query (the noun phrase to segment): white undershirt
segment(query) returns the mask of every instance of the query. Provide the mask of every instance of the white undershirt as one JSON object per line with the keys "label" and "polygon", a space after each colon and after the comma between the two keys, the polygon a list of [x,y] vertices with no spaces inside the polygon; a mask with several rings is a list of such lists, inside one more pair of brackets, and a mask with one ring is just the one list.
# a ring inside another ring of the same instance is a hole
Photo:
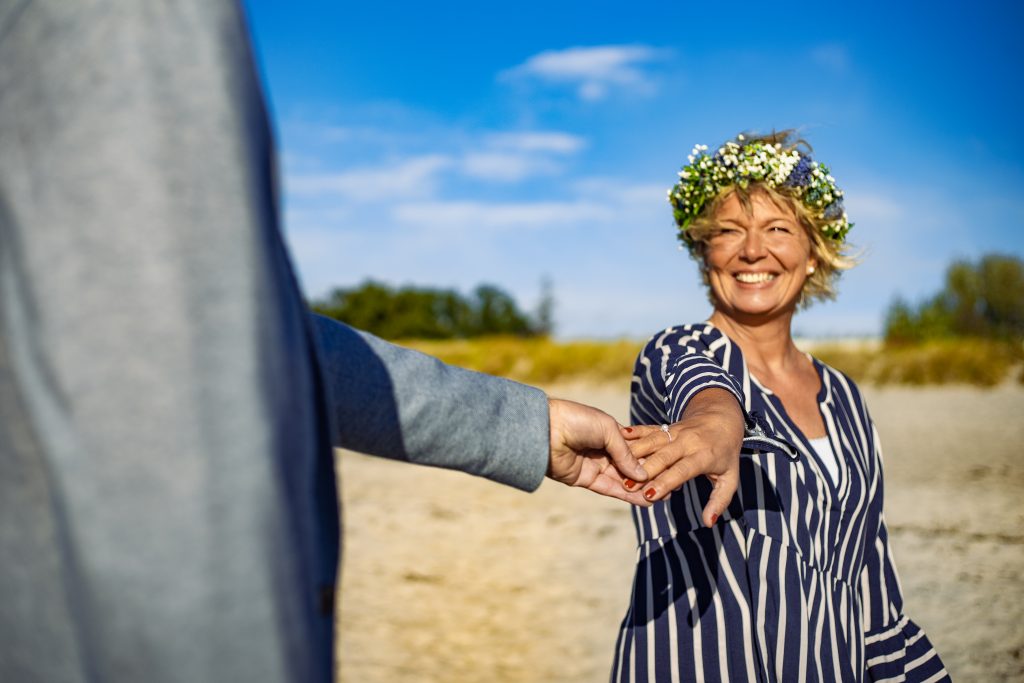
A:
{"label": "white undershirt", "polygon": [[834,484],[838,486],[838,462],[832,448],[828,436],[808,440],[818,455]]}

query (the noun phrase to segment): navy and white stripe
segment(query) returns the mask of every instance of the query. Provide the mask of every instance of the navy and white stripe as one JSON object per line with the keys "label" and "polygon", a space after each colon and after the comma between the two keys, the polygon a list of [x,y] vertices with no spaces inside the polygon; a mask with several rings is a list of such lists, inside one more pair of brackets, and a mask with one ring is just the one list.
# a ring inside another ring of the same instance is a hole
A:
{"label": "navy and white stripe", "polygon": [[821,382],[818,403],[838,465],[838,477],[834,480],[806,438],[788,417],[780,401],[748,372],[739,348],[710,323],[670,328],[652,338],[638,359],[632,383],[631,414],[633,424],[655,424],[679,421],[690,399],[703,388],[720,387],[734,393],[748,415],[748,435],[757,432],[762,438],[744,441],[739,491],[725,514],[711,530],[701,525],[701,513],[712,487],[704,477],[686,483],[667,500],[633,512],[638,538],[638,562],[630,607],[618,635],[612,682],[674,681],[941,681],[950,680],[937,654],[922,631],[902,613],[902,594],[890,554],[882,510],[882,470],[878,437],[858,389],[846,376],[814,360]]}

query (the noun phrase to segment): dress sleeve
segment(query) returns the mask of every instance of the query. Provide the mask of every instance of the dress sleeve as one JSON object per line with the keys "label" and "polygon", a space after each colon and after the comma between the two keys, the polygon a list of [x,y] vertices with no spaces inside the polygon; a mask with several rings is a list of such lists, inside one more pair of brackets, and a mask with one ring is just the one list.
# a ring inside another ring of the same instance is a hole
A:
{"label": "dress sleeve", "polygon": [[711,388],[721,388],[734,395],[742,411],[744,407],[744,398],[738,382],[723,368],[712,359],[700,353],[691,351],[672,358],[668,366],[668,372],[666,377],[668,414],[673,422],[680,420],[690,402],[699,392]]}
{"label": "dress sleeve", "polygon": [[771,426],[757,413],[748,410],[742,385],[711,350],[708,343],[710,337],[705,326],[686,326],[669,329],[653,337],[642,350],[636,363],[632,383],[630,412],[632,424],[647,424],[672,423],[680,421],[692,399],[701,391],[711,388],[721,388],[736,397],[744,419],[744,449],[768,449],[785,453],[792,461],[799,457],[797,450],[790,444],[773,435]]}
{"label": "dress sleeve", "polygon": [[[903,612],[903,597],[890,546],[884,516],[880,516],[878,531],[866,547],[864,568],[861,575],[861,593],[865,639],[865,656],[866,680],[878,682],[887,681],[934,682],[951,680],[938,654],[922,629]],[[880,470],[872,505],[881,510],[882,490]],[[877,431],[873,427],[876,452],[881,456]]]}
{"label": "dress sleeve", "polygon": [[652,338],[641,352],[636,363],[632,383],[631,418],[634,424],[654,424],[680,421],[693,397],[705,389],[716,387],[730,392],[737,400],[743,411],[745,403],[740,385],[715,359],[695,333],[687,334],[688,328],[673,328]]}

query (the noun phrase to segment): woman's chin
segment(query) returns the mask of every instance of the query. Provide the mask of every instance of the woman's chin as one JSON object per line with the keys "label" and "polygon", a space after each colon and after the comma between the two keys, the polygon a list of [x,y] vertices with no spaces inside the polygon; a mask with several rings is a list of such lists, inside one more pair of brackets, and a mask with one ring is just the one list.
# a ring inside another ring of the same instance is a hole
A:
{"label": "woman's chin", "polygon": [[739,301],[733,301],[724,306],[719,306],[718,309],[721,313],[738,321],[745,321],[754,322],[776,318],[779,314],[792,309],[792,306],[786,306],[786,302],[775,299],[752,298]]}

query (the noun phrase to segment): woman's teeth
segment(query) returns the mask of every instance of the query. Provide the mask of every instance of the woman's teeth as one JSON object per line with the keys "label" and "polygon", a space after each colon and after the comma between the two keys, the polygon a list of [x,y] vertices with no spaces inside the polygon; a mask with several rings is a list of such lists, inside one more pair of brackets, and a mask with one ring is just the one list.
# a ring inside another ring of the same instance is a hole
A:
{"label": "woman's teeth", "polygon": [[753,284],[756,283],[766,282],[774,279],[776,275],[769,273],[762,272],[758,273],[737,273],[735,276],[740,282]]}

